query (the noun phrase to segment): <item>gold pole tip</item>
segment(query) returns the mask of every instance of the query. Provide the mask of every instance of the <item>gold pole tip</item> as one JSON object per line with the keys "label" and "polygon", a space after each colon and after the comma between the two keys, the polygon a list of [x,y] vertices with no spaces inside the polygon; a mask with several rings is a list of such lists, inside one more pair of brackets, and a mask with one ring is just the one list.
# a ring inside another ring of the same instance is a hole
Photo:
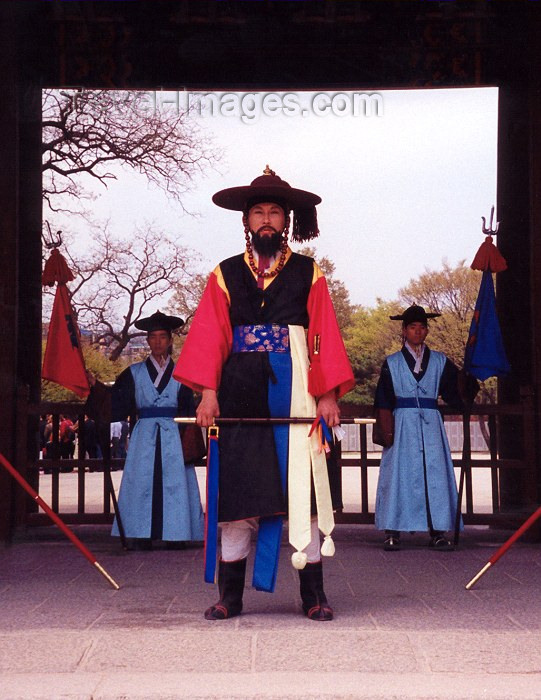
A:
{"label": "gold pole tip", "polygon": [[491,562],[488,562],[465,586],[466,590],[470,590],[491,566]]}
{"label": "gold pole tip", "polygon": [[98,570],[107,580],[115,590],[119,590],[121,588],[120,587],[116,582],[100,564],[96,561],[94,563],[95,566]]}

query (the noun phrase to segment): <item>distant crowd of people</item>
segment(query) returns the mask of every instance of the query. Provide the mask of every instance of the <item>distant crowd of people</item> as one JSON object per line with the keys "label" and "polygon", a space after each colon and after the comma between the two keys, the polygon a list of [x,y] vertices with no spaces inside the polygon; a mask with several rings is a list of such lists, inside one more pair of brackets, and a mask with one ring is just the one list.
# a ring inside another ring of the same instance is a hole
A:
{"label": "distant crowd of people", "polygon": [[[63,414],[59,415],[58,442],[53,439],[54,429],[53,414],[42,414],[40,418],[39,434],[40,438],[40,451],[42,459],[74,459],[77,446],[83,444],[79,438],[80,432],[79,420]],[[111,423],[110,434],[111,458],[126,458],[129,441],[129,423],[125,420]],[[79,458],[94,459],[101,459],[103,455],[99,442],[95,421],[85,414],[84,425],[84,455],[79,452]]]}

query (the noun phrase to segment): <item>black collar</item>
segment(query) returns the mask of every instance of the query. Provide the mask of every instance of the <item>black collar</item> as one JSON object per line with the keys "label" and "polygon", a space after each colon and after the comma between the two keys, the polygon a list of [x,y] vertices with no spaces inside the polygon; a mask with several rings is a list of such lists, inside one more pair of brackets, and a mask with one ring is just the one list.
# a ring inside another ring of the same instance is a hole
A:
{"label": "black collar", "polygon": [[[157,392],[161,394],[167,385],[171,377],[174,366],[174,363],[170,357],[167,366],[157,387]],[[152,383],[154,383],[158,375],[158,371],[151,360],[149,355],[145,363]]]}
{"label": "black collar", "polygon": [[426,371],[428,365],[430,354],[429,348],[425,345],[421,367],[421,371],[417,374],[414,373],[415,361],[414,357],[408,349],[404,345],[402,348],[402,353],[405,359],[410,370],[415,378],[419,381],[424,375]]}

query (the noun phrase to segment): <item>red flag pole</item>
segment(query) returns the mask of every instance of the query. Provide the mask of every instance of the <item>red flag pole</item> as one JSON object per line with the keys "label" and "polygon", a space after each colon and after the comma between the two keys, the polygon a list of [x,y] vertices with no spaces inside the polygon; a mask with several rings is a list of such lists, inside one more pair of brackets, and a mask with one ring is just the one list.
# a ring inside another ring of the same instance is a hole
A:
{"label": "red flag pole", "polygon": [[94,565],[97,569],[117,591],[120,587],[101,565],[97,561],[93,554],[88,549],[76,536],[52,509],[48,505],[0,452],[0,462],[5,469],[11,474],[27,493],[31,496],[53,521],[59,528],[71,541],[89,562]]}
{"label": "red flag pole", "polygon": [[475,584],[484,574],[489,568],[497,562],[514,543],[518,539],[541,517],[541,505],[523,524],[496,552],[479,572],[471,579],[469,583],[465,586],[467,590],[471,589]]}

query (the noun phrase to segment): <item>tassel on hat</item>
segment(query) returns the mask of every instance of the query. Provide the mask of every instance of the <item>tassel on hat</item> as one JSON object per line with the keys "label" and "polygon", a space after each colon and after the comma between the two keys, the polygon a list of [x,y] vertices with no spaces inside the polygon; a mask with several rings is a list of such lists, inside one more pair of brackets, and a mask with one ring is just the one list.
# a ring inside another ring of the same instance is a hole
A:
{"label": "tassel on hat", "polygon": [[292,240],[299,242],[305,242],[316,238],[319,234],[316,206],[308,208],[298,208],[294,210],[294,215],[292,231]]}

